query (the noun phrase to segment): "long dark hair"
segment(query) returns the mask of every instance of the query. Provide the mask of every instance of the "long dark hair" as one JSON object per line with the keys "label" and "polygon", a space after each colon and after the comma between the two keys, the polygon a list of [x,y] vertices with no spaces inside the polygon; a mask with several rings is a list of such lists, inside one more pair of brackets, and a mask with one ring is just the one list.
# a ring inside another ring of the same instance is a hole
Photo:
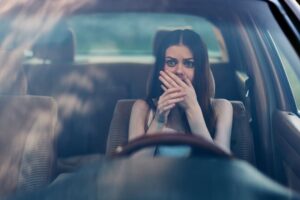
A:
{"label": "long dark hair", "polygon": [[150,75],[148,83],[147,97],[146,100],[151,109],[156,109],[156,105],[153,103],[153,99],[158,99],[162,95],[163,91],[161,88],[161,83],[159,79],[159,72],[164,69],[165,59],[165,55],[166,51],[170,46],[177,45],[183,45],[189,48],[193,55],[195,65],[195,69],[194,78],[192,83],[196,92],[198,102],[201,108],[206,124],[211,135],[214,136],[215,128],[215,117],[210,100],[211,96],[210,85],[213,84],[211,78],[209,62],[208,57],[208,51],[206,46],[199,35],[195,32],[191,30],[186,29],[184,30],[179,30],[169,31],[165,33],[159,41],[159,44],[156,44],[155,52],[154,53],[156,58],[154,67]]}

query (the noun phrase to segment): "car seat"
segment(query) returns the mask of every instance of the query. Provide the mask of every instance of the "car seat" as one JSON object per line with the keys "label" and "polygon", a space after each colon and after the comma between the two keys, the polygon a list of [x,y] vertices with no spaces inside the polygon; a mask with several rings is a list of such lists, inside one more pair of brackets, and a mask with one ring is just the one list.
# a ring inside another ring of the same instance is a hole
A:
{"label": "car seat", "polygon": [[31,96],[0,96],[0,182],[0,196],[4,196],[12,194],[16,192],[25,191],[32,191],[40,188],[51,182],[55,175],[56,159],[56,155],[54,127],[56,122],[57,108],[55,101],[51,97]]}
{"label": "car seat", "polygon": [[33,57],[41,59],[45,62],[47,61],[51,63],[71,63],[74,61],[75,55],[75,39],[74,32],[70,29],[69,29],[65,23],[61,22],[56,25],[53,29],[53,30],[42,35],[39,38],[32,47],[32,49]]}

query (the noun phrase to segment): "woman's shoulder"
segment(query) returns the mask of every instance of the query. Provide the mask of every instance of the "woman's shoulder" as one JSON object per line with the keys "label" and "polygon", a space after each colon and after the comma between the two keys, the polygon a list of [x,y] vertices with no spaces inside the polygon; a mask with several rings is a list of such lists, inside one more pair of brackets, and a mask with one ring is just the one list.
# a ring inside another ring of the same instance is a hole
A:
{"label": "woman's shoulder", "polygon": [[212,98],[211,101],[212,105],[229,105],[227,104],[231,105],[231,102],[229,100],[222,98]]}
{"label": "woman's shoulder", "polygon": [[142,107],[149,107],[147,102],[143,99],[137,99],[134,103],[133,105],[135,106]]}
{"label": "woman's shoulder", "polygon": [[219,99],[212,99],[211,102],[212,106],[214,110],[214,111],[218,113],[219,112],[232,112],[232,106],[231,102],[226,99],[221,99],[221,98]]}
{"label": "woman's shoulder", "polygon": [[134,102],[133,107],[132,109],[135,110],[141,110],[139,111],[149,110],[149,106],[147,102],[145,100],[141,99],[138,99]]}

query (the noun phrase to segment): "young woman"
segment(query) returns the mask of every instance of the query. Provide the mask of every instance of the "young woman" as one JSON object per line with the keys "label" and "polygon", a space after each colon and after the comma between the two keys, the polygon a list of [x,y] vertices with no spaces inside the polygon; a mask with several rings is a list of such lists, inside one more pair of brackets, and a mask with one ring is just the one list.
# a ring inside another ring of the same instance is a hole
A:
{"label": "young woman", "polygon": [[[134,103],[131,114],[129,129],[129,140],[139,137],[145,134],[152,134],[164,132],[169,133],[175,132],[190,133],[196,136],[200,136],[217,145],[226,151],[230,153],[230,139],[233,113],[231,103],[224,99],[212,99],[209,90],[211,82],[207,48],[198,34],[191,30],[177,30],[167,33],[158,46],[155,56],[156,60],[149,84],[148,93],[146,100],[138,100]],[[181,147],[170,147],[168,152],[161,146],[154,151],[159,154],[165,154],[164,151],[168,154],[172,154],[171,149],[175,150],[177,154],[188,154],[184,149],[185,153],[177,153]]]}

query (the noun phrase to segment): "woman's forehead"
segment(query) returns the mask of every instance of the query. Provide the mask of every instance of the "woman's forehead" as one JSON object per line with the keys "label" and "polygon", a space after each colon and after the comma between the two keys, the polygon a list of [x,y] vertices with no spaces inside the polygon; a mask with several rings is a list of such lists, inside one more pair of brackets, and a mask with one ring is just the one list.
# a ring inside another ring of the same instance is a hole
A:
{"label": "woman's forehead", "polygon": [[166,57],[183,58],[193,58],[193,55],[191,51],[187,46],[183,45],[173,45],[166,49],[166,51],[165,55]]}

